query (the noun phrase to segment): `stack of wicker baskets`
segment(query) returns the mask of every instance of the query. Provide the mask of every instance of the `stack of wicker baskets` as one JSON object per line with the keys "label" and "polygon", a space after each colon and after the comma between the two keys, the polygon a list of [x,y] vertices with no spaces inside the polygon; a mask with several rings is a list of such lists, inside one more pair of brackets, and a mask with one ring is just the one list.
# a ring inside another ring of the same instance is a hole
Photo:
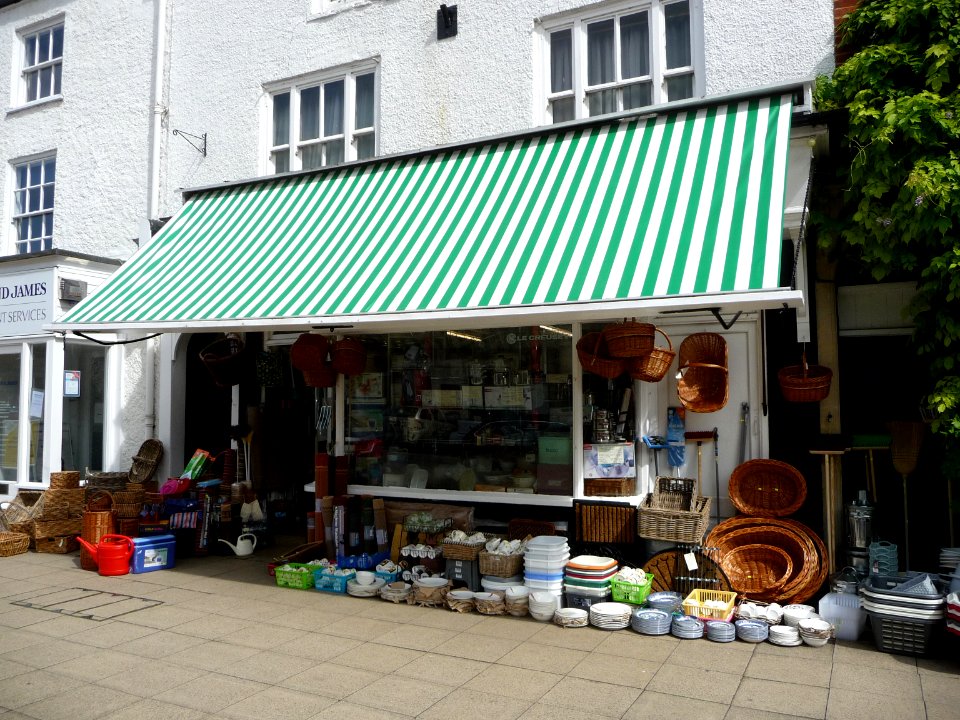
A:
{"label": "stack of wicker baskets", "polygon": [[797,521],[786,519],[803,505],[806,495],[806,485],[802,474],[789,464],[770,459],[758,459],[743,463],[734,470],[729,481],[730,500],[742,514],[719,523],[707,537],[705,544],[719,549],[722,568],[736,591],[758,601],[785,603],[803,603],[816,593],[826,580],[828,565],[825,544],[809,527]]}
{"label": "stack of wicker baskets", "polygon": [[[576,348],[581,365],[585,371],[610,379],[629,373],[633,379],[649,382],[659,382],[666,374],[675,356],[670,338],[660,328],[648,323],[624,320],[604,327],[601,332],[587,333],[580,338]],[[667,340],[667,347],[655,346],[655,337],[658,332]]]}
{"label": "stack of wicker baskets", "polygon": [[696,489],[696,480],[685,478],[657,477],[654,492],[647,494],[637,511],[638,525],[638,535],[646,539],[691,544],[699,544],[707,528],[709,520],[711,498],[699,496]]}
{"label": "stack of wicker baskets", "polygon": [[38,552],[61,554],[71,552],[79,548],[76,538],[82,531],[83,495],[84,491],[79,485],[80,475],[78,471],[51,472],[49,487],[44,493],[43,512],[34,520],[33,527],[34,548]]}

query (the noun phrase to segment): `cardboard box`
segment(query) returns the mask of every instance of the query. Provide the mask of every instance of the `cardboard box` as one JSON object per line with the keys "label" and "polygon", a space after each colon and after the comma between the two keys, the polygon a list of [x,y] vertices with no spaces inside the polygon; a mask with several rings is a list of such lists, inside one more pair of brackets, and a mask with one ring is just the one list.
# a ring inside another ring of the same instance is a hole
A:
{"label": "cardboard box", "polygon": [[636,477],[636,468],[635,447],[633,443],[601,443],[583,446],[583,468],[584,478],[619,478]]}

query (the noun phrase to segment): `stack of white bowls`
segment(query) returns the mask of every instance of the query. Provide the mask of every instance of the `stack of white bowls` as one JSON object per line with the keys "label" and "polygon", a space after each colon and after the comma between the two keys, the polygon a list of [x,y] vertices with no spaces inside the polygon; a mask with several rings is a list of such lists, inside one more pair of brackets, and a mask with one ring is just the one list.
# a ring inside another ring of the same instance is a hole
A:
{"label": "stack of white bowls", "polygon": [[561,536],[537,536],[528,541],[524,555],[524,584],[533,592],[547,592],[556,596],[558,601],[557,608],[563,591],[564,569],[569,558],[569,546],[565,538]]}
{"label": "stack of white bowls", "polygon": [[782,621],[783,624],[793,627],[798,627],[800,621],[811,618],[815,615],[815,608],[809,605],[795,604],[783,606]]}
{"label": "stack of white bowls", "polygon": [[529,610],[529,588],[522,585],[508,587],[505,591],[505,608],[507,613],[513,616],[521,617],[528,614]]}
{"label": "stack of white bowls", "polygon": [[830,623],[821,619],[805,619],[798,622],[800,638],[808,645],[818,647],[825,645],[832,636],[832,627]]}
{"label": "stack of white bowls", "polygon": [[530,616],[537,620],[545,622],[552,621],[556,611],[560,606],[560,596],[546,591],[531,591],[528,597],[528,608]]}

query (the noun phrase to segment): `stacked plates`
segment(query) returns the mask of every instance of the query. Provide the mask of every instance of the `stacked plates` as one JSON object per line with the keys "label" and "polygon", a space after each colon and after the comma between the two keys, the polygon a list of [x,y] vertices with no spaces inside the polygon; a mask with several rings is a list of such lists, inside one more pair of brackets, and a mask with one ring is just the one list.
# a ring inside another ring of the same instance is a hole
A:
{"label": "stacked plates", "polygon": [[960,548],[942,548],[940,552],[940,563],[941,567],[946,568],[953,569],[960,565]]}
{"label": "stacked plates", "polygon": [[735,640],[736,634],[736,629],[733,623],[719,620],[706,621],[706,634],[708,639],[715,642],[731,642]]}
{"label": "stacked plates", "polygon": [[782,646],[797,646],[803,644],[799,631],[796,627],[785,625],[774,625],[769,628],[769,634],[768,639],[771,644]]}
{"label": "stacked plates", "polygon": [[588,611],[577,608],[560,608],[555,611],[553,621],[556,625],[567,628],[586,627],[588,624]]}
{"label": "stacked plates", "polygon": [[533,591],[546,591],[556,595],[558,600],[563,591],[564,568],[569,558],[569,546],[565,538],[561,536],[536,536],[527,542],[526,550],[524,554],[524,584]]}
{"label": "stacked plates", "polygon": [[676,637],[683,639],[697,639],[702,637],[704,633],[704,622],[693,616],[679,615],[673,617],[671,628],[671,634]]}
{"label": "stacked plates", "polygon": [[639,609],[634,612],[631,621],[631,626],[635,631],[647,635],[663,635],[667,634],[671,631],[672,619],[672,615],[664,610],[654,609]]}
{"label": "stacked plates", "polygon": [[601,629],[616,630],[625,628],[630,625],[632,608],[627,604],[615,602],[602,602],[591,605],[589,609],[589,618],[590,624]]}
{"label": "stacked plates", "polygon": [[411,594],[412,590],[412,584],[400,581],[384,585],[379,591],[380,597],[384,600],[396,603],[406,602]]}
{"label": "stacked plates", "polygon": [[737,638],[743,641],[757,643],[762,642],[768,638],[770,625],[764,621],[752,620],[737,620],[735,623]]}
{"label": "stacked plates", "polygon": [[530,616],[539,621],[551,621],[555,613],[559,606],[559,596],[549,592],[543,591],[531,591],[528,597],[528,609]]}
{"label": "stacked plates", "polygon": [[348,581],[346,587],[347,594],[356,597],[374,597],[379,595],[381,590],[386,584],[385,578],[380,577],[375,577],[372,583],[368,584],[360,584],[354,579]]}
{"label": "stacked plates", "polygon": [[683,598],[679,593],[668,591],[659,591],[649,595],[647,599],[647,606],[653,609],[662,610],[668,613],[672,613],[680,610],[682,606]]}
{"label": "stacked plates", "polygon": [[590,555],[581,555],[569,560],[564,569],[564,583],[563,588],[566,594],[568,606],[586,608],[592,604],[607,601],[611,594],[611,580],[616,574],[618,570],[617,562],[613,558]]}

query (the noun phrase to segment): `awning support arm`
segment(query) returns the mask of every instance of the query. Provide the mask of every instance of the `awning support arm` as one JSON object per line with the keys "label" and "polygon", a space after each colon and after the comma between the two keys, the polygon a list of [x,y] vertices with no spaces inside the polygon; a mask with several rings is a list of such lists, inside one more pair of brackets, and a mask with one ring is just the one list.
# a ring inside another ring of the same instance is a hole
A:
{"label": "awning support arm", "polygon": [[715,307],[710,309],[713,315],[725,330],[731,329],[741,315],[743,311],[738,311],[729,322],[726,322],[720,314],[720,308]]}
{"label": "awning support arm", "polygon": [[73,334],[80,337],[100,345],[106,346],[130,344],[144,341],[158,337],[164,333],[156,333],[146,336],[133,339],[124,340],[108,341],[99,340],[84,333],[84,332],[73,330]]}

